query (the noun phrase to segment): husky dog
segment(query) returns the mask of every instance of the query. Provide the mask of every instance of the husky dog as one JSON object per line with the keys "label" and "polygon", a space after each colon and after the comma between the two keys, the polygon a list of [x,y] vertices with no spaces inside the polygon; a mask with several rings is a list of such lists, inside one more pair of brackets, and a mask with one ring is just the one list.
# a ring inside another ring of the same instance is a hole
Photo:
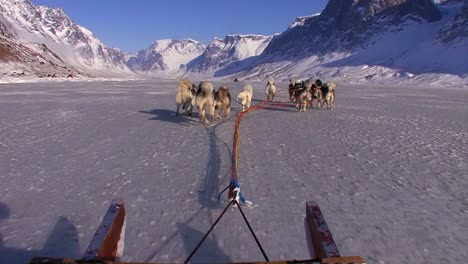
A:
{"label": "husky dog", "polygon": [[[336,84],[333,82],[328,82],[327,85],[331,93],[330,97],[330,102],[333,108],[335,107],[335,102],[336,96],[335,92]],[[327,98],[324,99],[327,101]]]}
{"label": "husky dog", "polygon": [[306,108],[310,107],[312,100],[312,96],[311,92],[312,90],[315,86],[312,81],[312,80],[309,79],[304,82],[304,89],[301,89],[297,98],[297,107],[300,112],[305,112]]}
{"label": "husky dog", "polygon": [[205,109],[207,107],[209,107],[210,115],[210,122],[214,121],[214,111],[215,105],[214,98],[214,94],[213,83],[204,81],[199,84],[195,100],[195,104],[200,115],[200,118],[202,122],[206,122],[206,118]]}
{"label": "husky dog", "polygon": [[216,91],[214,96],[215,102],[215,108],[216,118],[221,118],[221,111],[224,110],[224,117],[226,118],[228,117],[230,113],[231,101],[231,97],[229,89],[225,86],[222,86]]}
{"label": "husky dog", "polygon": [[267,96],[266,100],[269,101],[273,101],[274,99],[276,88],[276,87],[274,83],[273,79],[270,78],[267,83],[266,88],[266,92]]}
{"label": "husky dog", "polygon": [[295,88],[296,84],[298,81],[299,80],[292,78],[294,79],[289,79],[289,83],[288,90],[289,98],[290,102],[294,102],[295,98],[294,93],[296,89]]}
{"label": "husky dog", "polygon": [[195,97],[195,93],[193,89],[193,86],[190,80],[186,78],[184,78],[178,82],[178,91],[176,96],[176,100],[177,108],[176,114],[178,117],[180,108],[181,107],[187,112],[189,116],[191,116],[193,107],[193,101]]}
{"label": "husky dog", "polygon": [[310,107],[313,108],[314,99],[315,100],[317,101],[317,108],[321,108],[321,107],[323,100],[323,94],[321,90],[315,85],[312,85],[311,94],[312,96],[310,104]]}
{"label": "husky dog", "polygon": [[253,87],[250,85],[246,85],[244,88],[243,92],[240,93],[237,98],[237,102],[241,103],[243,107],[242,110],[243,111],[247,110],[250,106],[253,95]]}
{"label": "husky dog", "polygon": [[296,102],[296,107],[299,111],[300,109],[300,98],[301,94],[305,92],[306,89],[305,84],[304,82],[296,81],[293,87],[292,94],[293,94],[292,98],[292,102]]}
{"label": "husky dog", "polygon": [[[334,108],[335,100],[335,92],[336,84],[332,82],[327,83],[323,84],[320,80],[316,80],[316,84],[317,88],[321,90],[322,95],[321,96],[321,101],[325,104],[326,102],[327,106],[327,109],[331,109]],[[319,106],[320,108],[320,104],[319,102]]]}

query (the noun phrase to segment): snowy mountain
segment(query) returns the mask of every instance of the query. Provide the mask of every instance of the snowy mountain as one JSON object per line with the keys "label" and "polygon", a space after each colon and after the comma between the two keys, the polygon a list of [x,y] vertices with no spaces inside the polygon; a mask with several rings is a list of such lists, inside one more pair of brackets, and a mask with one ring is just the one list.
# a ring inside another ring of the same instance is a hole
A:
{"label": "snowy mountain", "polygon": [[197,73],[206,73],[211,74],[215,71],[222,68],[231,63],[260,55],[268,45],[272,38],[272,36],[253,35],[227,35],[224,39],[216,38],[207,46],[203,54],[188,64],[187,67],[188,72]]}
{"label": "snowy mountain", "polygon": [[265,51],[265,55],[272,56],[277,56],[286,55],[290,57],[303,57],[309,55],[314,55],[319,52],[326,53],[351,50],[352,48],[366,44],[370,37],[379,33],[387,31],[390,27],[402,25],[407,20],[425,20],[430,22],[439,20],[441,16],[440,13],[430,0],[397,0],[391,1],[369,0],[330,0],[326,7],[320,15],[307,18],[302,25],[293,27],[274,39],[268,46]]}
{"label": "snowy mountain", "polygon": [[165,39],[156,41],[146,49],[141,50],[136,54],[128,58],[127,65],[133,70],[137,72],[148,72],[154,75],[166,76],[167,77],[171,76],[175,77],[184,73],[187,64],[198,56],[202,55],[206,48],[205,44],[196,41],[191,39],[187,39],[179,41],[175,40]]}
{"label": "snowy mountain", "polygon": [[287,79],[292,76],[331,78],[336,80],[357,82],[407,80],[418,80],[428,82],[448,80],[467,83],[468,62],[464,56],[468,45],[466,15],[466,1],[447,1],[436,5],[430,0],[399,0],[391,1],[369,0],[331,0],[320,15],[308,17],[300,23],[296,22],[283,33],[273,39],[263,53],[254,60],[247,60],[233,64],[223,70],[216,72],[214,76],[227,76],[234,75],[252,79],[260,79],[272,76],[282,79]]}
{"label": "snowy mountain", "polygon": [[[463,6],[458,14],[446,25],[445,25],[443,29],[439,31],[439,39],[444,43],[450,43],[458,40],[462,40],[468,38],[468,1],[465,1]],[[450,4],[446,4],[447,6]]]}
{"label": "snowy mountain", "polygon": [[44,44],[60,58],[65,64],[82,70],[83,71],[97,76],[122,74],[123,73],[129,74],[131,73],[125,63],[123,54],[120,50],[107,47],[87,29],[74,23],[61,9],[57,9],[41,6],[36,6],[32,4],[30,0],[0,0],[0,21],[2,24],[3,31],[8,30],[8,38],[19,45],[28,44]]}
{"label": "snowy mountain", "polygon": [[160,40],[134,54],[107,47],[88,30],[74,23],[62,10],[33,5],[29,0],[0,0],[0,51],[1,75],[29,74],[39,76],[100,76],[128,76],[136,73],[142,77],[177,78],[184,76],[199,78],[230,78],[234,76],[250,79],[261,79],[272,77],[285,80],[293,76],[302,78],[309,77],[332,78],[337,81],[354,82],[416,82],[443,85],[458,83],[468,86],[468,62],[462,54],[466,54],[468,43],[468,2],[461,0],[330,0],[322,13],[297,18],[283,33],[273,36],[251,35],[227,35],[224,39],[216,38],[207,46],[192,39],[178,40]]}
{"label": "snowy mountain", "polygon": [[36,77],[66,77],[87,76],[86,74],[73,67],[69,66],[56,54],[43,44],[22,44],[8,40],[8,38],[0,37],[0,77],[30,77],[31,75]]}
{"label": "snowy mountain", "polygon": [[69,66],[56,54],[48,48],[45,44],[31,43],[20,43],[14,40],[14,36],[3,22],[0,21],[0,77],[66,77],[87,76],[75,68]]}
{"label": "snowy mountain", "polygon": [[297,26],[303,26],[306,20],[312,17],[315,17],[320,15],[320,13],[315,14],[310,16],[303,16],[296,18],[295,22],[288,28],[291,29]]}

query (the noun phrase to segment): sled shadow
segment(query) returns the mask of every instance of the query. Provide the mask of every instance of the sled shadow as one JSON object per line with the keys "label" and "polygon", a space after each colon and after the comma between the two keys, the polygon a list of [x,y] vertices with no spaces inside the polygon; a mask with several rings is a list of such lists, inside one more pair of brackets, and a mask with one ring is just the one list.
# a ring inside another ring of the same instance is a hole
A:
{"label": "sled shadow", "polygon": [[66,217],[60,216],[57,221],[55,225],[43,247],[41,251],[41,256],[45,256],[49,257],[78,259],[81,258],[79,243],[78,233],[76,227]]}
{"label": "sled shadow", "polygon": [[[232,261],[218,246],[215,240],[214,240],[209,237],[207,237],[203,243],[193,256],[190,261],[190,263],[228,263]],[[186,224],[177,224],[178,231],[182,238],[184,244],[184,248],[187,254],[187,258],[189,256],[201,240],[205,234],[193,228]]]}
{"label": "sled shadow", "polygon": [[[33,250],[17,248],[10,248],[5,246],[2,235],[0,233],[0,263],[18,264],[23,263],[27,263],[34,257],[50,257],[65,258],[78,259],[81,257],[79,245],[78,234],[76,227],[66,218],[61,216],[57,221],[42,249],[40,250]],[[4,219],[8,218],[10,214],[10,209],[4,204],[0,202],[0,222]]]}

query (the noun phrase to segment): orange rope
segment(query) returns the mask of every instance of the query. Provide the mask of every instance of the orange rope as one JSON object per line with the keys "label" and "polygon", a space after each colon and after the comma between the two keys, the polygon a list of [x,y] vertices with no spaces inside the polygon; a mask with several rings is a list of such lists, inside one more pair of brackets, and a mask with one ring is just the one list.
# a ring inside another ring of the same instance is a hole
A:
{"label": "orange rope", "polygon": [[[233,143],[232,156],[231,179],[237,180],[238,158],[238,147],[240,135],[239,133],[239,129],[242,118],[248,113],[260,109],[272,108],[287,107],[291,106],[291,104],[286,102],[279,102],[267,101],[265,100],[255,105],[250,107],[246,110],[236,114],[237,118],[234,129]],[[233,197],[233,189],[234,188],[230,187],[228,197],[231,198]],[[266,105],[266,103],[270,103]]]}

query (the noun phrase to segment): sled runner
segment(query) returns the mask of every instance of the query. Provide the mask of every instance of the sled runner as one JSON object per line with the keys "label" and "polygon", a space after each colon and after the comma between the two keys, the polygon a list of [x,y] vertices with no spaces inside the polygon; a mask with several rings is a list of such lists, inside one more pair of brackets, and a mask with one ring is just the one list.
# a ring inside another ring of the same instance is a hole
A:
{"label": "sled runner", "polygon": [[[138,264],[138,262],[118,262],[118,258],[122,257],[124,243],[126,215],[124,202],[121,200],[113,200],[82,258],[78,260],[56,258],[36,257],[31,260],[28,264],[83,264],[87,263],[100,264]],[[312,259],[304,260],[271,261],[238,262],[246,264],[249,263],[255,264],[266,263],[283,264],[302,263],[317,264],[321,263],[326,264],[362,264],[366,262],[359,256],[343,257],[340,254],[322,213],[317,203],[312,201],[306,203],[306,212],[307,226],[309,230],[306,230],[311,243],[310,250],[316,258]],[[237,202],[233,199],[228,206]],[[140,262],[140,264],[150,264],[147,262]]]}

